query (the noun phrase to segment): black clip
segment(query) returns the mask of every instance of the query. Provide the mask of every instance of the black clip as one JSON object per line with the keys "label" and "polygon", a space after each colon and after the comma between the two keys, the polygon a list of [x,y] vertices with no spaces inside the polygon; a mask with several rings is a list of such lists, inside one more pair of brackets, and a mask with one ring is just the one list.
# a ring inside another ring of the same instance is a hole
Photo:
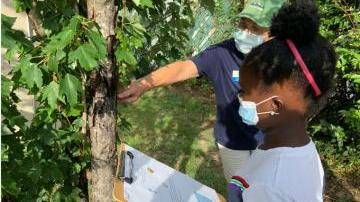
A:
{"label": "black clip", "polygon": [[133,171],[134,165],[133,161],[134,157],[134,154],[129,151],[126,152],[127,156],[129,156],[130,160],[130,167],[131,165],[130,172],[130,176],[128,177],[125,176],[125,158],[124,153],[122,153],[121,158],[121,165],[119,179],[128,183],[129,184],[131,184],[133,181]]}

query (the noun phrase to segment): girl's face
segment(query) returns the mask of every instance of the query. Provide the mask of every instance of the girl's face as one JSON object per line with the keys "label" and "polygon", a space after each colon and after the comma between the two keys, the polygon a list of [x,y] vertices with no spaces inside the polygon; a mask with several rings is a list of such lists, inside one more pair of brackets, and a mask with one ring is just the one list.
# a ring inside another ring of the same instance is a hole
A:
{"label": "girl's face", "polygon": [[250,101],[256,103],[258,103],[268,99],[268,100],[256,106],[256,109],[258,114],[259,120],[257,124],[257,127],[265,131],[271,128],[276,127],[294,119],[295,118],[299,118],[304,116],[305,112],[305,102],[302,91],[295,87],[291,80],[286,80],[280,83],[275,83],[269,86],[264,85],[260,80],[261,79],[256,79],[251,71],[241,71],[240,76],[240,85],[242,89],[239,94],[239,97],[244,101]]}

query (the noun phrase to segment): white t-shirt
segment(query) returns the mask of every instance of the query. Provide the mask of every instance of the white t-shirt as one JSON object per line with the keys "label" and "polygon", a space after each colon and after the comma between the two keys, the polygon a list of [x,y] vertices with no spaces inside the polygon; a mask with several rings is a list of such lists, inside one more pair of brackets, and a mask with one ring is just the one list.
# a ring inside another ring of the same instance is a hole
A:
{"label": "white t-shirt", "polygon": [[254,202],[282,202],[286,201],[307,202],[314,202],[323,201],[324,171],[314,143],[311,141],[307,145],[300,147],[280,147],[267,150],[256,149],[250,158],[237,173],[237,176],[233,176],[228,185],[228,198],[229,202],[235,201]]}

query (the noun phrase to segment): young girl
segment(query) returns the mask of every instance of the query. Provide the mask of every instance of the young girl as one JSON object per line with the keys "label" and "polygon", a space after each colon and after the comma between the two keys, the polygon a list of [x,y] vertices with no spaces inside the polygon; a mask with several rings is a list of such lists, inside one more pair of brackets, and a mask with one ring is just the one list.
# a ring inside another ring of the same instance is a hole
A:
{"label": "young girl", "polygon": [[324,173],[319,156],[314,144],[306,131],[307,119],[320,111],[325,105],[331,87],[335,69],[336,59],[335,53],[329,42],[319,35],[319,16],[316,6],[308,1],[285,4],[272,19],[271,34],[274,38],[252,50],[247,56],[240,71],[240,83],[242,90],[239,96],[240,105],[239,113],[245,124],[258,126],[265,134],[264,143],[255,150],[250,158],[231,180],[228,185],[228,198],[229,202],[238,201],[264,202],[277,201],[299,201],[303,202],[322,201],[323,197]]}

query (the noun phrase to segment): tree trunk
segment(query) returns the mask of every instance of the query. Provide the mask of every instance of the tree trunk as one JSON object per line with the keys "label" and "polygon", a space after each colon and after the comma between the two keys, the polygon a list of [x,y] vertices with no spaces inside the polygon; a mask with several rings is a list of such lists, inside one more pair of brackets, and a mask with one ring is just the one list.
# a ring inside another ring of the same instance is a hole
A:
{"label": "tree trunk", "polygon": [[89,122],[91,143],[92,167],[92,175],[91,179],[92,183],[90,200],[96,202],[106,202],[113,201],[112,194],[113,186],[114,166],[113,159],[115,152],[116,116],[117,114],[116,109],[117,75],[116,71],[113,51],[115,19],[116,15],[116,9],[114,0],[87,0],[88,17],[94,20],[99,24],[101,31],[107,42],[108,53],[108,57],[107,61],[96,74],[94,79],[91,84],[95,90],[89,115]]}

